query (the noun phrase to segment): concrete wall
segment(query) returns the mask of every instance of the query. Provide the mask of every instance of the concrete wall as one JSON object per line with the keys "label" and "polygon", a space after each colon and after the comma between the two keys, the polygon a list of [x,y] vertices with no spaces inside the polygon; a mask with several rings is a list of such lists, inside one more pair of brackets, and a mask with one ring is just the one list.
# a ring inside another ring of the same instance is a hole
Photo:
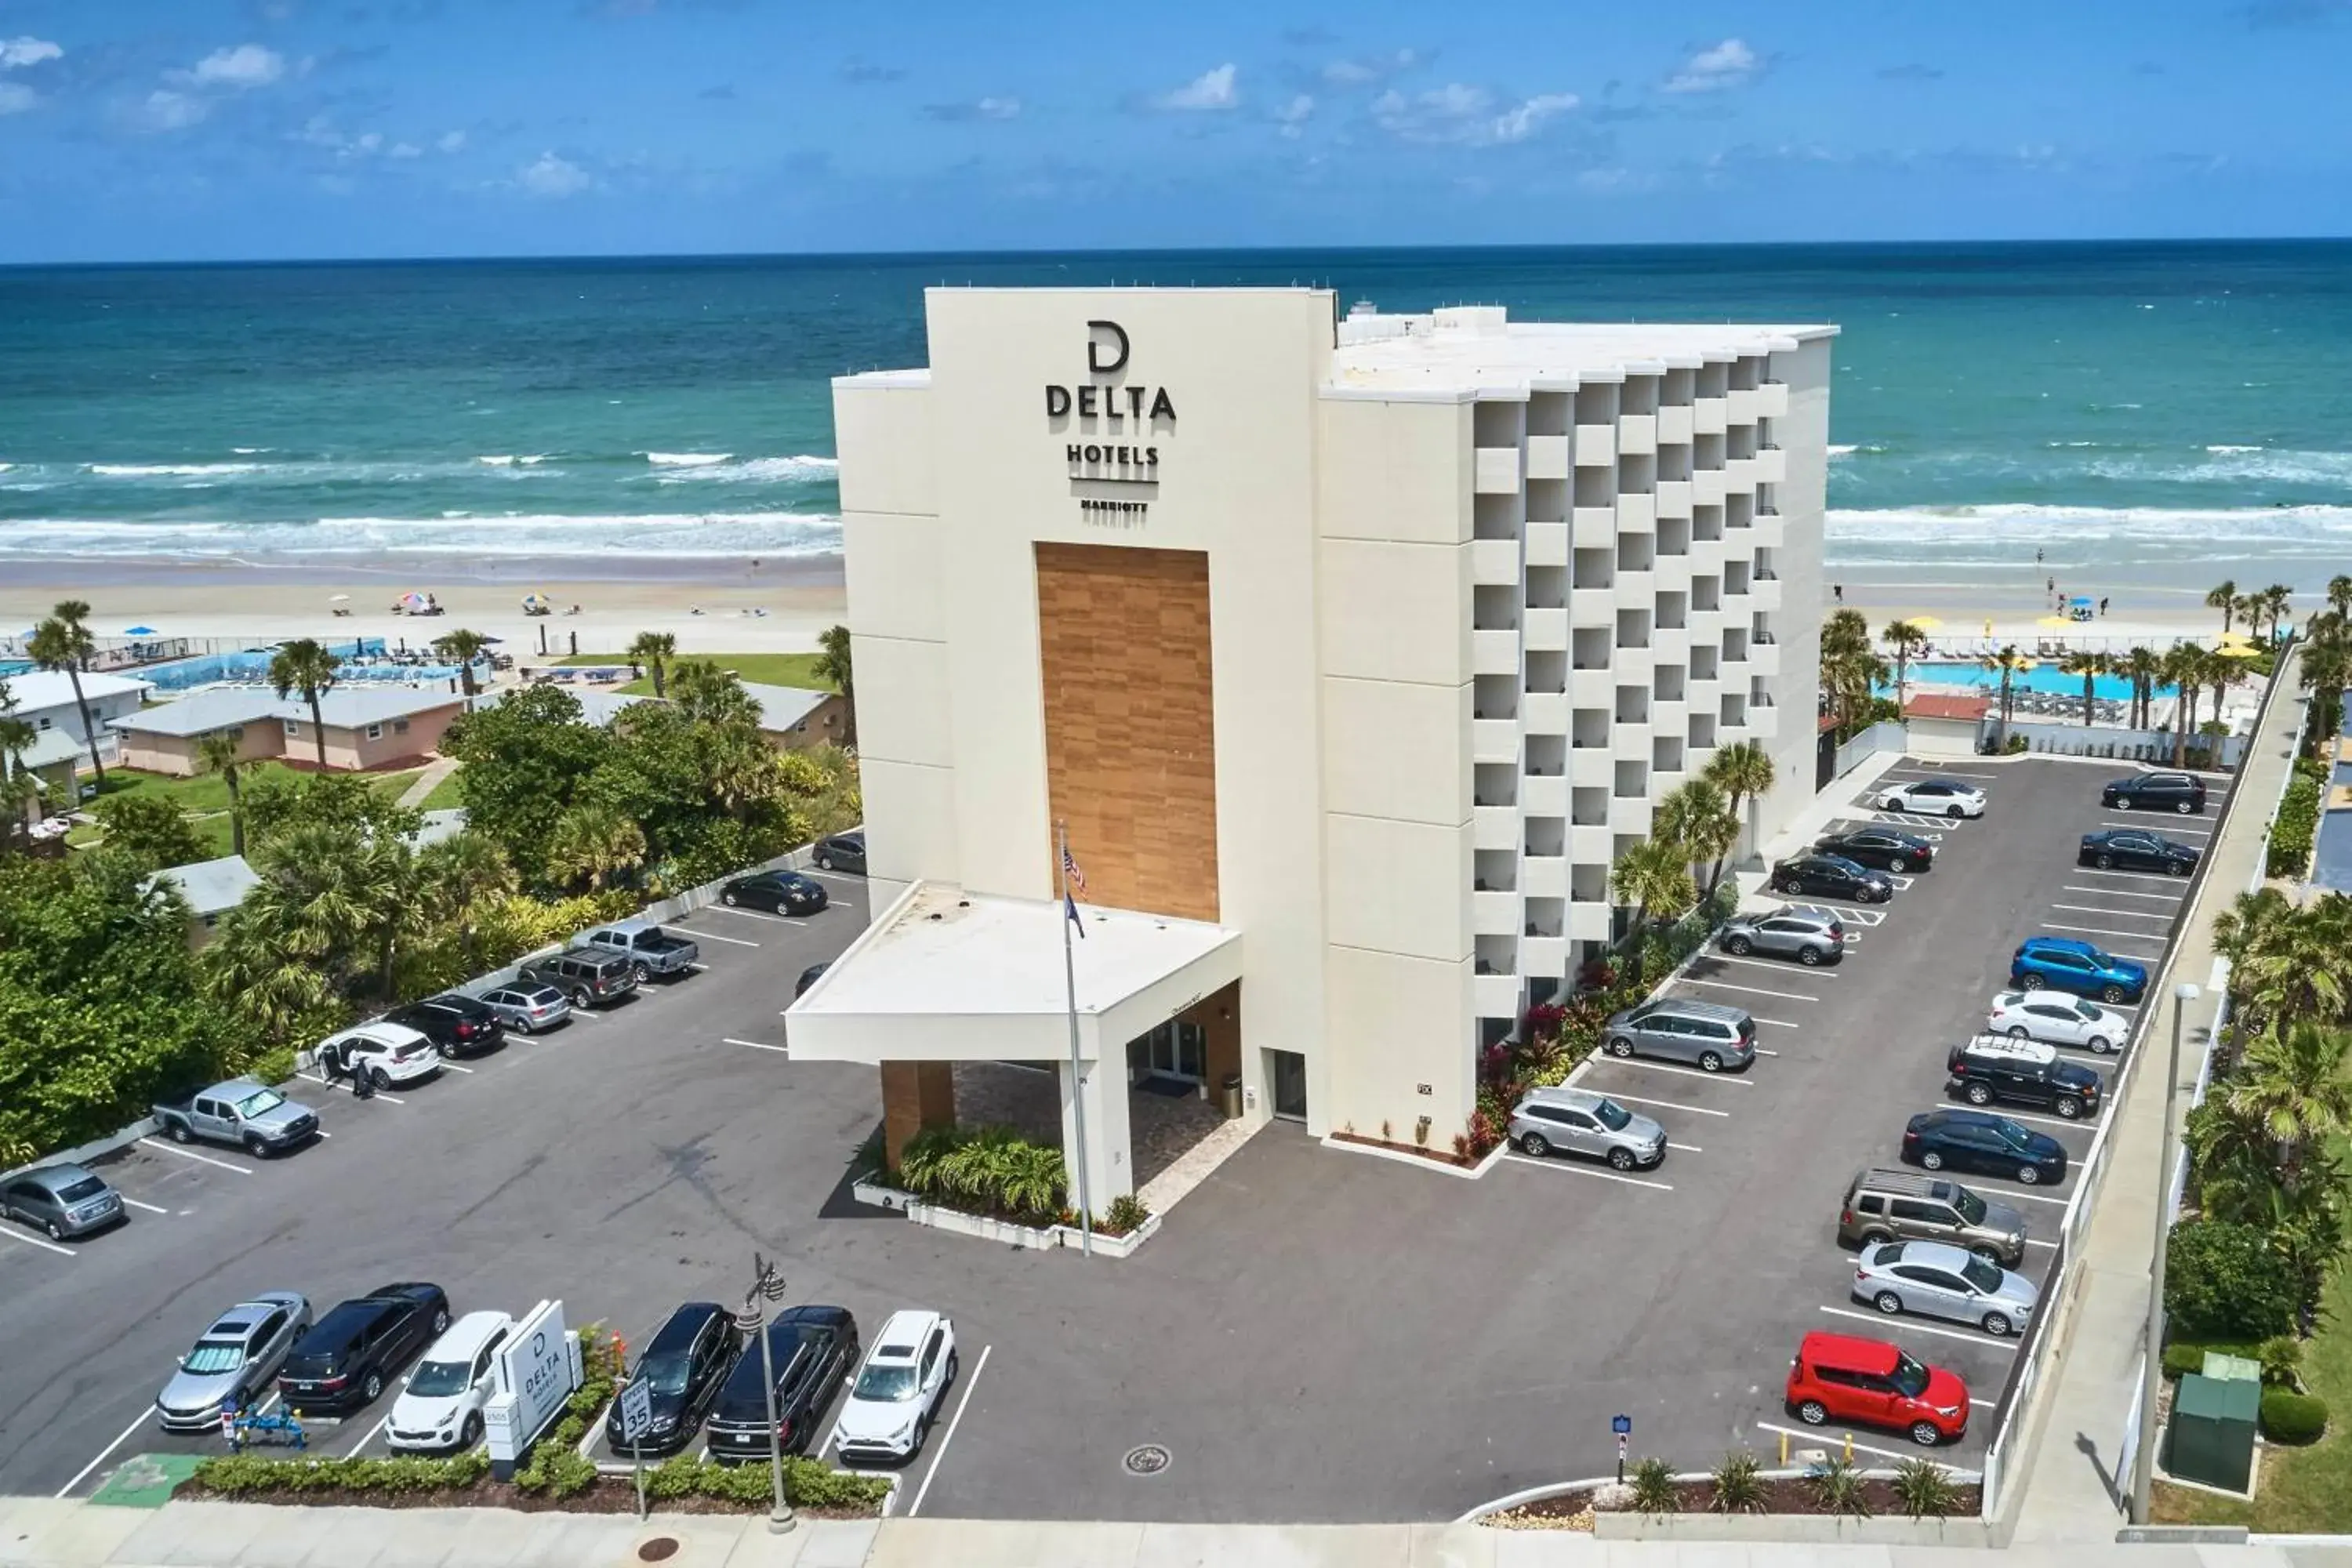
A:
{"label": "concrete wall", "polygon": [[[192,776],[197,770],[197,747],[201,737],[163,735],[147,731],[121,731],[119,762],[121,766],[177,776]],[[237,752],[240,762],[281,756],[282,730],[278,719],[270,718],[242,725]]]}
{"label": "concrete wall", "polygon": [[1775,759],[1780,782],[1757,808],[1760,842],[1767,842],[1814,797],[1821,630],[1828,593],[1823,581],[1822,554],[1832,340],[1816,339],[1770,357],[1770,374],[1788,384],[1789,413],[1773,420],[1774,439],[1784,454],[1788,478],[1776,488],[1784,542],[1772,552],[1781,582],[1782,607],[1772,618],[1780,643],[1780,671],[1769,683],[1779,710],[1778,733],[1764,743]]}

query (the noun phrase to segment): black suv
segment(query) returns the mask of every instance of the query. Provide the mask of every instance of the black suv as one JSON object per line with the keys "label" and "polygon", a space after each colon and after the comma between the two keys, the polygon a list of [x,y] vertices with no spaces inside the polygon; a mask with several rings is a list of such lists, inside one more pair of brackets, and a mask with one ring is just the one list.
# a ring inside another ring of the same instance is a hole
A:
{"label": "black suv", "polygon": [[445,1056],[470,1056],[490,1051],[503,1043],[503,1030],[496,1015],[478,999],[456,993],[447,993],[401,1007],[386,1015],[385,1021],[407,1026],[425,1035]]}
{"label": "black suv", "polygon": [[[859,1335],[854,1317],[845,1308],[810,1304],[788,1310],[767,1326],[768,1363],[772,1365],[777,1430],[786,1453],[804,1453],[818,1437],[818,1425],[838,1389],[860,1361]],[[763,1363],[757,1342],[746,1346],[709,1415],[707,1442],[712,1458],[724,1462],[767,1458],[770,1453]]]}
{"label": "black suv", "polygon": [[519,976],[520,980],[551,985],[563,992],[576,1008],[587,1009],[635,990],[638,982],[629,957],[585,947],[576,948],[522,964]]}
{"label": "black suv", "polygon": [[2102,805],[2105,808],[2172,811],[2183,815],[2203,814],[2207,795],[2203,781],[2189,773],[2175,772],[2151,772],[2112,781],[2102,787]]}
{"label": "black suv", "polygon": [[1979,1108],[2000,1100],[2049,1107],[2063,1118],[2073,1120],[2097,1113],[2103,1096],[2103,1079],[2096,1071],[2078,1062],[2061,1058],[2054,1046],[2000,1035],[1982,1035],[1952,1047],[1948,1057],[1948,1088]]}
{"label": "black suv", "polygon": [[617,1455],[667,1454],[681,1448],[689,1441],[737,1363],[742,1338],[727,1309],[713,1302],[689,1302],[677,1309],[648,1342],[628,1380],[628,1386],[642,1382],[650,1388],[650,1426],[635,1447],[624,1442],[620,1400],[614,1399],[607,1418],[607,1444]]}
{"label": "black suv", "polygon": [[278,1387],[288,1406],[299,1414],[352,1410],[374,1401],[403,1365],[449,1326],[450,1313],[445,1290],[429,1283],[395,1283],[380,1286],[363,1296],[342,1302],[317,1320],[290,1351],[278,1372]]}
{"label": "black suv", "polygon": [[1850,899],[1859,902],[1882,902],[1890,900],[1895,887],[1887,877],[1835,854],[1809,854],[1783,861],[1772,868],[1771,885],[1784,894]]}
{"label": "black suv", "polygon": [[1817,840],[1813,847],[1821,855],[1842,858],[1864,866],[1896,873],[1932,870],[1935,856],[1934,845],[1914,835],[1883,827],[1865,827],[1848,832],[1831,835]]}

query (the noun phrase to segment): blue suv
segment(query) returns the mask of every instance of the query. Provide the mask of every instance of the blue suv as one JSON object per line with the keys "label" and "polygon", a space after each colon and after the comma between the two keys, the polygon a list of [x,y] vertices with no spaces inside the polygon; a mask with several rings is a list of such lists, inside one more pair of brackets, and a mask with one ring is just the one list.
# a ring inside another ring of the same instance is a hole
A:
{"label": "blue suv", "polygon": [[2047,987],[2092,997],[2109,1004],[2131,1005],[2139,1002],[2149,976],[2144,964],[2109,955],[2084,941],[2036,935],[2026,940],[2014,953],[2010,974],[2011,984],[2030,991]]}

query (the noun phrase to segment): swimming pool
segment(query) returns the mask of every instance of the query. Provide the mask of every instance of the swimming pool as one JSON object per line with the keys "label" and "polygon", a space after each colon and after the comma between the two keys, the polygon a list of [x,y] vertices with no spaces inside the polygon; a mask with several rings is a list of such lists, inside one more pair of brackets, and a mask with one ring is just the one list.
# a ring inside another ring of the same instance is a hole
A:
{"label": "swimming pool", "polygon": [[[2000,674],[1975,662],[1932,661],[1909,664],[1906,678],[1914,689],[1922,685],[1955,686],[1997,691],[2000,682]],[[2054,661],[2039,661],[2033,668],[2012,676],[2012,689],[2043,692],[2081,699],[2084,678],[2063,672]],[[2107,700],[2128,700],[2132,695],[2132,682],[2125,677],[2103,675],[2093,678],[2094,695]],[[1894,686],[1891,680],[1878,687],[1880,695],[1894,697]]]}
{"label": "swimming pool", "polygon": [[[274,652],[265,649],[199,656],[138,668],[131,673],[163,690],[182,690],[225,681],[266,681]],[[345,664],[338,668],[338,684],[393,681],[438,681],[457,679],[460,671],[457,664]],[[367,648],[368,653],[382,653],[380,640]],[[330,650],[341,654],[343,645],[336,644]]]}

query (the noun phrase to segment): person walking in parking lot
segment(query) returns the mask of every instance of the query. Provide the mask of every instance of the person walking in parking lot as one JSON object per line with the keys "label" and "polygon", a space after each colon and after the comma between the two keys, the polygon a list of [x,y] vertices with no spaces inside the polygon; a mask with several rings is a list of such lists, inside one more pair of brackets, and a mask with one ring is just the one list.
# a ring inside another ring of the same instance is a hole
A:
{"label": "person walking in parking lot", "polygon": [[366,1066],[353,1058],[349,1064],[352,1078],[352,1096],[355,1100],[363,1100],[373,1098],[375,1090],[369,1070]]}

